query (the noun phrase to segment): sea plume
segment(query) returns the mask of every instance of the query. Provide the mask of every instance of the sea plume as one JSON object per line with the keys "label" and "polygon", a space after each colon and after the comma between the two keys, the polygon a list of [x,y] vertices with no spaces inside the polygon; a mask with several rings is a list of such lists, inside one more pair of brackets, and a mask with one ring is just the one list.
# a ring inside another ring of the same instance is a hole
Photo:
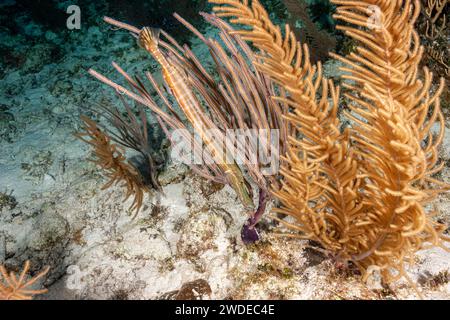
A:
{"label": "sea plume", "polygon": [[[338,27],[359,44],[356,51],[345,57],[331,56],[344,62],[344,96],[349,102],[349,110],[344,116],[351,121],[351,128],[342,129],[337,113],[340,90],[321,75],[321,64],[311,65],[306,44],[300,45],[287,25],[283,36],[280,28],[271,22],[267,13],[258,1],[210,0],[218,5],[213,9],[220,17],[230,17],[233,23],[247,26],[235,32],[259,49],[255,65],[289,93],[286,97],[274,96],[275,100],[288,103],[292,111],[284,118],[295,126],[296,132],[290,136],[286,158],[287,164],[282,171],[283,178],[282,187],[273,192],[283,205],[275,211],[294,217],[294,222],[276,218],[294,231],[290,236],[314,240],[318,242],[339,261],[355,263],[366,277],[370,270],[379,269],[387,282],[406,276],[405,261],[413,262],[414,252],[432,245],[448,250],[443,242],[449,239],[442,234],[446,227],[433,220],[433,211],[424,208],[432,199],[450,187],[434,177],[445,165],[438,162],[438,149],[444,134],[444,120],[438,102],[444,83],[432,94],[432,74],[425,68],[422,73],[418,69],[423,50],[413,25],[420,11],[420,2],[382,0],[360,1],[332,0],[337,6],[335,18],[347,24]],[[435,135],[431,130],[436,124],[439,128]]]}
{"label": "sea plume", "polygon": [[22,271],[18,276],[13,272],[8,272],[4,266],[0,265],[0,300],[31,300],[33,296],[43,294],[48,291],[45,289],[30,289],[35,284],[49,272],[49,267],[43,270],[33,277],[27,280],[30,267],[30,262],[26,261]]}
{"label": "sea plume", "polygon": [[92,162],[102,169],[103,174],[108,180],[102,188],[103,190],[118,184],[126,189],[125,202],[129,197],[133,197],[133,202],[129,209],[137,214],[142,206],[144,193],[149,191],[149,187],[145,184],[144,179],[137,168],[126,159],[123,148],[112,142],[111,137],[102,130],[96,122],[86,116],[82,116],[83,125],[80,131],[76,135],[79,139],[93,147],[93,155]]}

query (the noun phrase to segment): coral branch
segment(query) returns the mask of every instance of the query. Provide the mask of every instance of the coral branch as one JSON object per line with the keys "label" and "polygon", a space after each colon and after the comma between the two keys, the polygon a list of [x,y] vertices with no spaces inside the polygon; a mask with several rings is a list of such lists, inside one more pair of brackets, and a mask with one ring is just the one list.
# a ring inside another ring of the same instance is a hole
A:
{"label": "coral branch", "polygon": [[46,268],[36,275],[27,281],[26,279],[30,268],[30,262],[26,261],[22,271],[19,276],[12,272],[8,273],[4,266],[0,266],[0,300],[31,300],[33,296],[43,294],[48,291],[45,289],[37,289],[35,290],[30,288],[35,284],[49,272],[49,268]]}

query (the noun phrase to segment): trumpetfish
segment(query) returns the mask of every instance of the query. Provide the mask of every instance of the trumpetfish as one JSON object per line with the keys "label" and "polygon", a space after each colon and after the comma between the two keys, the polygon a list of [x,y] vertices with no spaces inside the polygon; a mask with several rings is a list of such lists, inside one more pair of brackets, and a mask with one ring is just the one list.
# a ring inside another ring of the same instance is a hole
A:
{"label": "trumpetfish", "polygon": [[159,39],[160,29],[145,27],[139,33],[139,42],[161,66],[164,79],[180,107],[195,130],[201,137],[207,147],[209,147],[213,158],[226,175],[227,179],[232,187],[237,193],[242,203],[247,210],[253,210],[254,206],[251,194],[250,186],[246,182],[241,170],[236,163],[228,163],[222,159],[218,158],[223,152],[215,140],[204,130],[214,126],[210,119],[204,115],[201,109],[201,105],[196,96],[189,86],[185,77],[164,55],[159,46]]}

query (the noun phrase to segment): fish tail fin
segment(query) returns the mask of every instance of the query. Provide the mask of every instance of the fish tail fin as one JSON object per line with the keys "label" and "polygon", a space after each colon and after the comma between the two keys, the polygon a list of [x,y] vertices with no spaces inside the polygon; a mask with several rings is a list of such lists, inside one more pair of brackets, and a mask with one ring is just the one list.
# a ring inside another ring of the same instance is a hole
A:
{"label": "fish tail fin", "polygon": [[153,52],[158,49],[159,39],[161,30],[157,28],[145,27],[141,30],[141,31],[139,35],[139,41],[142,46],[146,49],[151,52]]}

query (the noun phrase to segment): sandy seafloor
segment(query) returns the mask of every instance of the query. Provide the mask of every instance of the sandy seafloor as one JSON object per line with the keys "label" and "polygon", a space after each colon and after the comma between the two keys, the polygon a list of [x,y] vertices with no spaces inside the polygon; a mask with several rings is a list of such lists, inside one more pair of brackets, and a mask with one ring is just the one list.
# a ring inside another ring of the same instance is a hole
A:
{"label": "sandy seafloor", "polygon": [[[131,72],[153,69],[155,65],[126,33],[114,31],[102,23],[71,34],[64,37],[35,25],[28,25],[23,32],[36,33],[39,40],[30,45],[24,36],[11,36],[2,30],[2,40],[23,54],[21,66],[10,66],[2,70],[0,82],[0,191],[11,192],[18,203],[2,206],[0,213],[0,261],[12,269],[18,269],[26,259],[31,259],[34,271],[48,265],[52,268],[45,282],[50,292],[39,299],[159,299],[163,298],[266,299],[393,299],[418,298],[404,280],[384,288],[375,280],[363,284],[357,275],[339,270],[331,261],[308,247],[307,242],[273,236],[274,225],[268,218],[261,223],[262,242],[246,247],[240,242],[239,232],[245,217],[235,194],[229,187],[220,187],[200,178],[181,165],[169,164],[160,177],[165,195],[146,195],[143,209],[134,220],[128,211],[131,199],[123,204],[124,190],[119,187],[100,190],[105,181],[92,163],[88,162],[89,148],[72,136],[80,126],[79,116],[95,103],[113,97],[112,91],[88,76],[86,70],[93,67],[114,77],[110,64],[113,59]],[[450,254],[438,248],[418,253],[416,265],[408,271],[427,299],[450,299]],[[450,114],[446,111],[447,130],[441,156],[448,163],[441,177],[450,183]],[[450,194],[446,193],[434,202],[440,210],[440,219],[450,222]],[[201,56],[207,53],[194,40],[193,49]],[[326,70],[334,70],[335,66],[330,63]],[[55,50],[64,51],[55,58]]]}

